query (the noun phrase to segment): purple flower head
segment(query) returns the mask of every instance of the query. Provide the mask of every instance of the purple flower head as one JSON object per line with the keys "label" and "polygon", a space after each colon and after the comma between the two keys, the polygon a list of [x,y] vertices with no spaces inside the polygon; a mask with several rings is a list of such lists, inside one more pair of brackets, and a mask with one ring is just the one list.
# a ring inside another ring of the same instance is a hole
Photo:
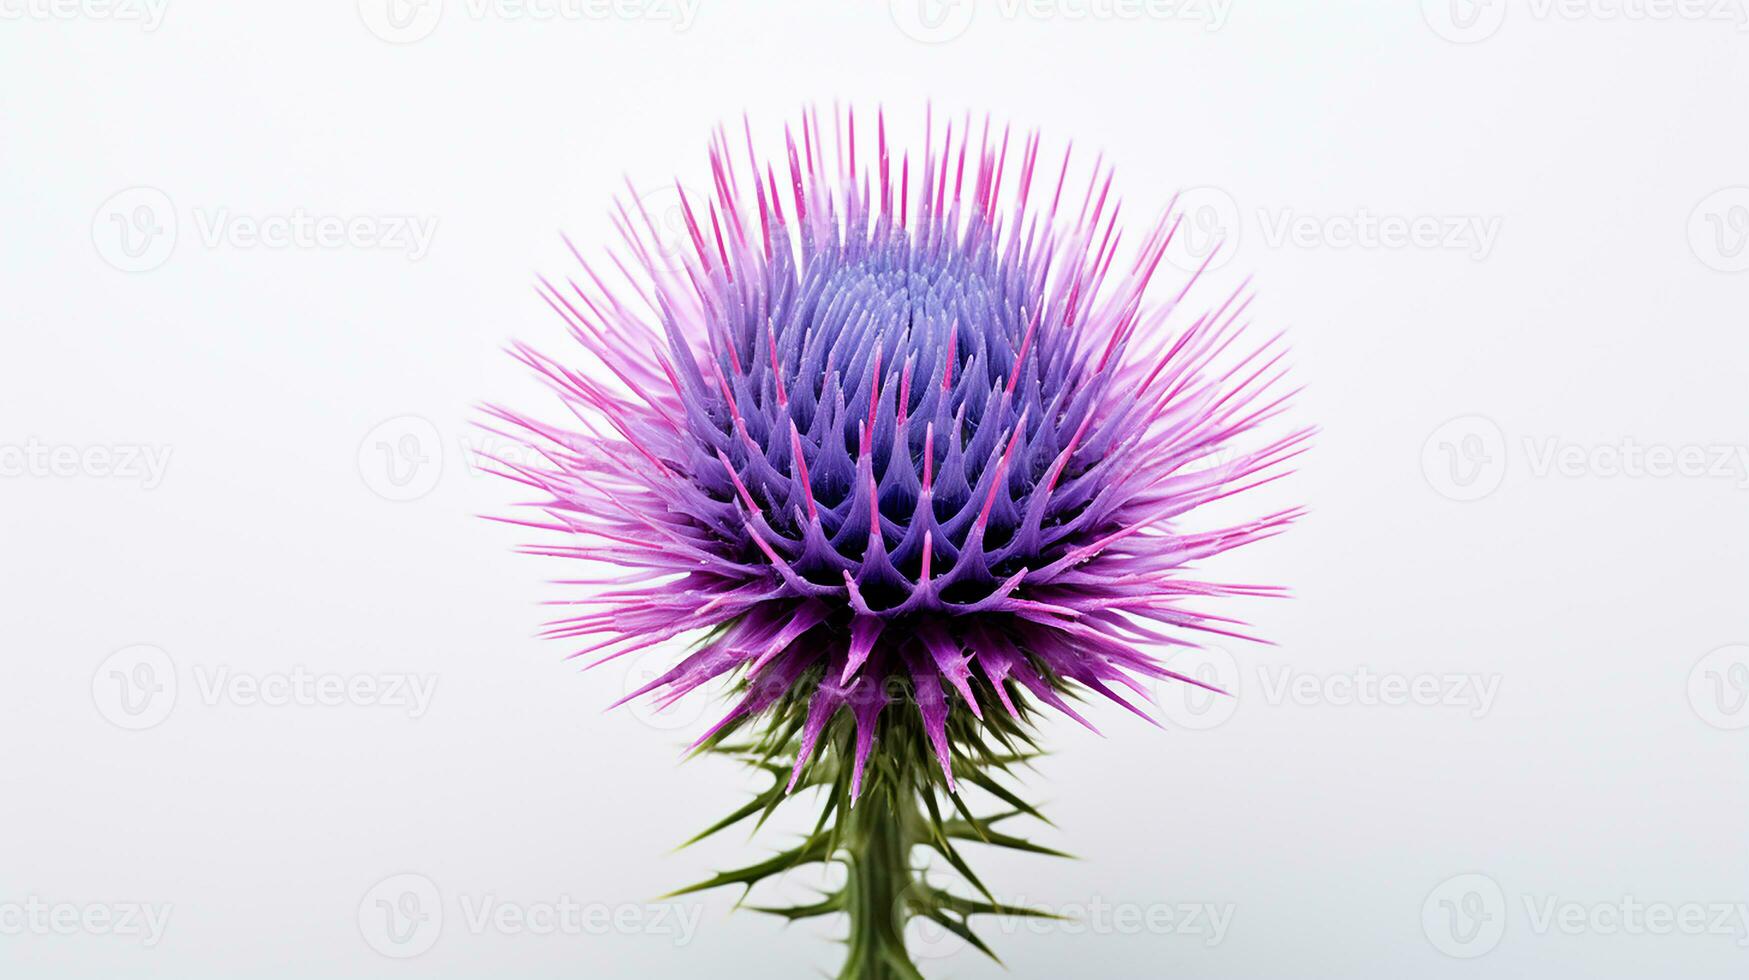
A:
{"label": "purple flower head", "polygon": [[661,255],[659,227],[639,204],[617,209],[626,249],[561,284],[542,280],[541,293],[600,367],[578,367],[518,345],[514,353],[548,381],[577,421],[561,428],[503,408],[489,411],[539,451],[540,464],[500,462],[502,472],[541,492],[540,517],[520,522],[564,537],[533,552],[613,565],[550,630],[601,663],[694,632],[704,637],[688,655],[636,693],[669,703],[726,674],[742,681],[734,706],[699,742],[785,709],[797,720],[793,787],[840,712],[855,723],[852,793],[859,793],[883,712],[913,710],[951,788],[956,726],[997,713],[1019,720],[1036,700],[1086,723],[1068,700],[1081,687],[1131,708],[1151,677],[1207,686],[1165,668],[1148,649],[1190,644],[1195,633],[1232,634],[1236,621],[1191,608],[1214,595],[1273,595],[1274,588],[1205,582],[1189,570],[1203,558],[1270,535],[1297,515],[1285,510],[1232,526],[1192,529],[1185,519],[1195,508],[1279,477],[1308,434],[1242,439],[1283,410],[1281,348],[1245,342],[1245,288],[1193,308],[1189,281],[1153,291],[1181,219],[1170,210],[1131,250],[1123,248],[1110,171],[1099,161],[1077,178],[1070,151],[1041,162],[1039,140],[929,125],[917,156],[890,148],[883,118],[859,157],[856,117],[808,114],[776,165],[760,162],[749,131],[743,157],[720,131],[712,142],[710,199],[678,198],[689,247],[678,263]]}

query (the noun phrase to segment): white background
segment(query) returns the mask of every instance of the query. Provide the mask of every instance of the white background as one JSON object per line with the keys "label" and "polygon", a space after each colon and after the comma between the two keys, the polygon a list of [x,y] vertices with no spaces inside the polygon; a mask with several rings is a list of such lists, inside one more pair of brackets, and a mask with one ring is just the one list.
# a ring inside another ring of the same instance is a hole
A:
{"label": "white background", "polygon": [[[515,490],[468,469],[472,405],[489,399],[543,412],[551,403],[499,349],[512,337],[564,351],[561,327],[530,290],[535,272],[570,273],[559,231],[594,249],[624,173],[641,190],[704,179],[708,129],[748,112],[768,150],[805,102],[887,106],[895,142],[915,146],[923,104],[982,113],[1108,154],[1133,224],[1192,187],[1199,230],[1238,239],[1208,296],[1254,273],[1258,330],[1291,329],[1302,422],[1323,428],[1300,473],[1239,510],[1305,502],[1313,513],[1290,533],[1218,564],[1227,579],[1290,584],[1296,599],[1230,607],[1280,646],[1233,644],[1186,665],[1234,685],[1238,700],[1213,707],[1163,690],[1166,732],[1099,710],[1103,740],[1058,723],[1032,789],[1058,824],[1032,833],[1083,861],[987,855],[983,874],[1002,897],[1092,913],[1078,929],[985,929],[1010,971],[922,935],[931,977],[1743,977],[1749,959],[1743,918],[1643,935],[1608,909],[1749,903],[1749,638],[1749,472],[1737,451],[1749,442],[1749,271],[1749,42],[1738,6],[1676,6],[1250,2],[1165,9],[792,2],[643,7],[639,16],[541,16],[462,1],[398,31],[371,0],[270,4],[172,0],[163,9],[0,0],[0,464],[0,975],[11,977],[797,977],[837,967],[830,928],[784,927],[711,895],[686,936],[642,904],[719,866],[765,854],[784,834],[668,853],[753,785],[723,762],[677,763],[704,706],[671,721],[602,708],[626,688],[625,667],[581,674],[535,632],[562,567],[510,553],[524,535],[472,515],[504,511]],[[215,678],[270,684],[295,673],[436,683],[424,713],[361,694],[342,704],[263,704]],[[247,229],[298,215],[359,219],[360,236],[405,216],[436,230],[417,256],[394,241],[255,243]],[[526,913],[566,897],[624,913],[620,928],[529,936],[469,920],[487,898]],[[1348,226],[1379,218],[1459,227],[1454,243],[1348,242]],[[157,942],[100,923],[129,902],[169,911]],[[1382,677],[1439,689],[1421,704],[1349,696],[1355,681]],[[390,936],[379,900],[403,893],[425,924]],[[170,458],[154,477],[103,457],[141,447]],[[1179,918],[1162,928],[1158,910],[1212,905],[1227,928]],[[31,905],[71,905],[79,923],[31,918]]]}

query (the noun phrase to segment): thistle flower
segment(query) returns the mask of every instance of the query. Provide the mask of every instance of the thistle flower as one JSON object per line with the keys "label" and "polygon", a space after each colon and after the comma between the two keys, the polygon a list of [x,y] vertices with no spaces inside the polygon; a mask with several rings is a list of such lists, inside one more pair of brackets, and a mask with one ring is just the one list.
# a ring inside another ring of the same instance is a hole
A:
{"label": "thistle flower", "polygon": [[[833,116],[830,131],[808,112],[776,165],[761,163],[748,129],[743,168],[720,130],[709,147],[713,192],[706,201],[678,195],[690,247],[677,264],[662,256],[659,228],[634,197],[616,211],[626,250],[595,264],[576,251],[582,275],[538,290],[595,362],[580,368],[517,344],[512,352],[552,386],[577,422],[562,427],[495,406],[487,411],[539,452],[540,463],[498,461],[500,472],[541,492],[527,526],[563,536],[533,553],[609,564],[617,572],[566,598],[582,610],[552,624],[549,635],[584,643],[575,653],[599,663],[691,635],[696,646],[634,696],[670,703],[720,678],[737,684],[727,712],[694,746],[731,753],[777,775],[773,786],[711,831],[770,809],[801,786],[827,790],[820,830],[781,857],[697,885],[751,884],[796,863],[846,859],[850,881],[818,905],[768,910],[792,917],[851,913],[849,977],[914,976],[901,937],[907,918],[927,915],[978,944],[967,918],[1004,911],[966,866],[952,838],[1044,850],[991,829],[993,820],[1033,810],[993,777],[1031,756],[1037,705],[1091,726],[1070,701],[1088,691],[1138,713],[1150,681],[1205,682],[1172,671],[1152,652],[1205,634],[1240,635],[1238,621],[1191,607],[1217,595],[1277,595],[1276,588],[1208,582],[1188,571],[1199,560],[1273,534],[1297,515],[1285,510],[1232,526],[1192,529],[1184,519],[1196,508],[1279,477],[1308,434],[1245,438],[1285,408],[1279,338],[1244,346],[1245,286],[1208,308],[1187,305],[1197,275],[1157,296],[1149,294],[1181,218],[1169,210],[1133,251],[1124,253],[1108,167],[1071,181],[1073,152],[1043,164],[1036,134],[1019,141],[928,124],[922,153],[895,155],[880,118],[871,159],[858,155],[856,115]],[[916,845],[933,847],[989,900],[968,900],[929,885],[911,861]],[[996,817],[974,818],[958,794],[967,781],[1007,803]],[[961,815],[942,819],[941,796]]]}

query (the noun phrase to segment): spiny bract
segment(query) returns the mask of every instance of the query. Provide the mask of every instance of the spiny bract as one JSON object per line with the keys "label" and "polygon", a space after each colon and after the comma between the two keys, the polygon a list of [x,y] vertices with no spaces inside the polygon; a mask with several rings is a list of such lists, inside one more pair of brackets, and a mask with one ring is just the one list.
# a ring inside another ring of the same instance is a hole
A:
{"label": "spiny bract", "polygon": [[816,112],[787,140],[787,166],[761,165],[747,131],[744,170],[720,130],[711,143],[712,196],[705,202],[675,190],[685,249],[665,254],[662,231],[636,198],[616,212],[627,250],[607,263],[627,284],[610,289],[604,268],[577,255],[583,274],[539,291],[605,371],[576,367],[518,344],[513,351],[555,389],[582,427],[558,427],[506,409],[488,410],[538,451],[540,462],[500,460],[501,471],[541,491],[540,518],[518,522],[566,536],[535,553],[604,562],[625,574],[585,583],[584,611],[554,623],[551,636],[593,639],[579,652],[608,660],[694,631],[711,630],[698,648],[632,697],[654,693],[664,705],[728,673],[742,677],[740,699],[701,743],[799,693],[806,701],[790,786],[802,775],[826,726],[843,709],[856,725],[852,795],[859,793],[882,713],[894,678],[907,690],[950,788],[953,713],[1024,712],[1026,694],[1082,720],[1063,696],[1078,684],[1136,710],[1118,687],[1146,695],[1145,677],[1203,683],[1167,669],[1143,647],[1189,643],[1184,631],[1226,632],[1235,621],[1189,609],[1187,603],[1219,594],[1272,594],[1270,587],[1208,583],[1183,574],[1189,563],[1268,535],[1297,515],[1287,510],[1234,526],[1188,531],[1177,520],[1194,508],[1275,478],[1306,437],[1304,430],[1240,450],[1233,441],[1282,411],[1278,345],[1243,346],[1244,286],[1209,310],[1185,312],[1191,282],[1153,302],[1146,295],[1181,221],[1170,209],[1124,262],[1110,171],[1096,160],[1086,181],[1070,180],[1072,152],[1041,168],[1036,134],[1017,144],[948,127],[918,158],[893,156],[881,119],[872,162],[858,159],[855,114],[832,119],[832,159]]}

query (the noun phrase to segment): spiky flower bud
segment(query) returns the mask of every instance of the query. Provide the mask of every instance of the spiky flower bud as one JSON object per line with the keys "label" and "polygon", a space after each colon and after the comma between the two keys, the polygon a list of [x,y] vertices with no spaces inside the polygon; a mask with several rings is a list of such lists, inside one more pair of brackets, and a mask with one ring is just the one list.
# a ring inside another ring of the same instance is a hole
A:
{"label": "spiky flower bud", "polygon": [[[582,369],[518,345],[514,353],[547,380],[580,424],[563,427],[493,408],[546,462],[502,465],[504,473],[544,493],[528,525],[562,535],[537,553],[609,563],[624,574],[575,599],[585,611],[553,623],[552,636],[589,639],[577,653],[602,662],[693,633],[704,638],[671,668],[635,694],[669,703],[720,677],[739,680],[737,700],[698,744],[720,748],[735,730],[760,730],[756,754],[784,760],[780,788],[832,786],[844,821],[873,771],[886,772],[888,821],[910,820],[916,800],[1016,759],[991,748],[1025,742],[1034,700],[1087,723],[1066,698],[1082,687],[1131,708],[1151,678],[1203,684],[1166,668],[1148,649],[1234,629],[1234,621],[1191,607],[1212,596],[1273,594],[1273,588],[1219,584],[1188,575],[1191,563],[1269,535],[1296,516],[1285,510],[1234,526],[1188,529],[1192,509],[1276,477],[1307,434],[1241,440],[1284,408],[1276,342],[1245,347],[1243,286],[1210,308],[1187,306],[1190,284],[1149,297],[1179,220],[1169,212],[1133,250],[1122,250],[1110,172],[1096,161],[1086,181],[1071,181],[1071,154],[1041,166],[1039,139],[928,131],[923,153],[894,157],[881,119],[871,161],[858,158],[855,114],[832,118],[833,155],[816,113],[808,113],[779,166],[761,165],[748,133],[744,169],[720,131],[711,144],[711,199],[679,198],[690,247],[676,269],[660,255],[659,229],[638,203],[617,210],[627,252],[562,284],[542,280],[541,293],[599,365]],[[897,923],[910,914],[952,915],[914,891]],[[940,779],[917,772],[916,754],[932,757]],[[800,860],[831,859],[837,839]],[[610,289],[605,267],[629,280]],[[850,894],[829,910],[855,911]]]}

